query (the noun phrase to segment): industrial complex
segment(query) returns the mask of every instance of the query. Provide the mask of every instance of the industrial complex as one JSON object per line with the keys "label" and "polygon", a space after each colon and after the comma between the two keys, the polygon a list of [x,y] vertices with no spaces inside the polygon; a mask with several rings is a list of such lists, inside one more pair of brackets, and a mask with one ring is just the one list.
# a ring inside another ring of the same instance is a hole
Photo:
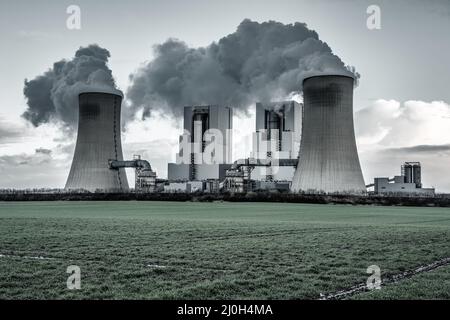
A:
{"label": "industrial complex", "polygon": [[403,193],[425,196],[434,196],[435,192],[435,188],[423,188],[421,180],[421,164],[418,162],[405,162],[401,167],[401,175],[391,178],[385,177],[381,177],[375,178],[373,184],[366,186],[369,187],[374,187],[374,194],[405,194]]}
{"label": "industrial complex", "polygon": [[[322,75],[306,78],[303,82],[303,103],[284,101],[265,103],[256,102],[256,130],[253,134],[253,148],[248,158],[232,161],[233,107],[223,105],[198,105],[184,107],[183,131],[179,139],[179,148],[175,163],[168,163],[168,179],[159,179],[149,163],[138,155],[128,160],[123,158],[121,140],[121,106],[123,97],[120,92],[83,92],[79,94],[79,117],[77,141],[71,169],[65,187],[66,191],[101,192],[132,192],[149,193],[162,192],[243,193],[253,191],[271,191],[313,194],[350,194],[363,195],[369,192],[380,194],[418,194],[428,196],[434,195],[434,189],[422,188],[420,163],[407,162],[402,167],[402,174],[393,178],[376,178],[373,184],[365,185],[359,160],[355,138],[353,118],[353,99],[354,79],[348,76],[336,75]],[[125,168],[135,168],[135,189],[129,189]]]}
{"label": "industrial complex", "polygon": [[[184,133],[180,137],[180,149],[176,156],[176,163],[168,163],[168,180],[173,183],[166,186],[164,190],[177,191],[181,191],[186,190],[192,186],[191,191],[208,189],[210,191],[217,191],[219,182],[225,180],[226,172],[231,167],[232,155],[232,108],[224,106],[189,106],[184,108]],[[196,183],[187,183],[197,181]]]}

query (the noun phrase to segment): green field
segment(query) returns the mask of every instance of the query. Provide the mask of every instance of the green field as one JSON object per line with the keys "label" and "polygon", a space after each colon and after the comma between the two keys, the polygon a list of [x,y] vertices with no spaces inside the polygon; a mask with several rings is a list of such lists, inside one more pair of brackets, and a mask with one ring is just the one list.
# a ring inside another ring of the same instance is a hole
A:
{"label": "green field", "polygon": [[[327,294],[367,281],[366,267],[374,264],[380,266],[383,278],[450,256],[450,210],[445,208],[390,207],[264,203],[86,202],[1,202],[0,207],[0,299],[220,299],[318,299],[321,293]],[[392,284],[387,284],[380,290],[355,294],[347,297],[351,299],[406,298],[450,298],[450,265]],[[81,268],[81,290],[68,290],[66,267],[74,264]]]}

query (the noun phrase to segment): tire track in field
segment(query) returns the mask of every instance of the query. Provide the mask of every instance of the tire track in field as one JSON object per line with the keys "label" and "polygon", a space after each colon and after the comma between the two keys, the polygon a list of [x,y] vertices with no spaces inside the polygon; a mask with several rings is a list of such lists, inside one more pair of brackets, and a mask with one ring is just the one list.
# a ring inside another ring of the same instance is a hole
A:
{"label": "tire track in field", "polygon": [[392,224],[397,225],[416,225],[420,227],[422,224],[426,223],[441,222],[445,222],[450,221],[450,218],[441,218],[439,219],[434,219],[422,220],[406,221],[396,222]]}
{"label": "tire track in field", "polygon": [[[399,282],[403,280],[409,279],[419,274],[430,272],[438,268],[450,265],[450,257],[446,257],[425,265],[422,265],[414,269],[411,269],[401,273],[392,275],[381,279],[382,281],[382,285],[390,284],[394,284]],[[351,296],[355,294],[370,291],[367,287],[367,283],[363,283],[344,289],[340,290],[336,292],[327,294],[320,294],[319,300],[340,300]]]}
{"label": "tire track in field", "polygon": [[20,258],[25,259],[42,260],[54,260],[55,258],[46,257],[42,256],[38,256],[20,255],[16,255],[4,254],[0,254],[0,258]]}
{"label": "tire track in field", "polygon": [[[397,283],[403,280],[409,279],[420,274],[430,272],[436,269],[450,265],[450,257],[446,257],[425,265],[422,265],[414,269],[407,270],[407,271],[382,278],[382,285],[393,284]],[[151,269],[160,269],[194,271],[199,271],[197,270],[221,273],[231,273],[239,271],[238,269],[230,268],[217,268],[194,266],[178,265],[174,264],[165,265],[150,263],[132,263],[132,265],[139,266]],[[333,293],[323,294],[321,292],[318,300],[341,300],[352,296],[359,293],[371,291],[367,287],[367,283],[361,283],[345,289],[342,289]],[[50,260],[62,262],[63,261],[70,261],[74,259],[38,256],[11,254],[0,254],[0,258],[26,259],[37,260]],[[99,259],[88,259],[84,261],[95,262],[106,262]]]}
{"label": "tire track in field", "polygon": [[[150,269],[174,269],[196,271],[198,270],[216,272],[238,272],[238,269],[230,268],[215,268],[211,267],[191,266],[176,264],[165,264],[163,265],[155,263],[147,263],[136,261],[128,263],[131,265],[138,266],[142,267],[143,266]],[[35,256],[19,254],[0,254],[0,259],[4,258],[15,259],[38,260],[50,260],[58,262],[63,262],[67,263],[80,260],[75,258],[57,257],[53,257]],[[109,262],[103,259],[82,259],[82,262],[99,263],[108,264]]]}

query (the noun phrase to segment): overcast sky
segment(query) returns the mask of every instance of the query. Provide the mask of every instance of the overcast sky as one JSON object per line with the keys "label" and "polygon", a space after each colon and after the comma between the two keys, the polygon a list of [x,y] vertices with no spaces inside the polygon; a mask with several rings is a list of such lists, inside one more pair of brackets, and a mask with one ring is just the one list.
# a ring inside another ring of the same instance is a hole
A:
{"label": "overcast sky", "polygon": [[[2,47],[0,54],[0,172],[0,187],[63,187],[69,171],[74,142],[73,136],[51,124],[35,128],[20,117],[27,107],[23,93],[24,79],[32,79],[52,67],[53,63],[62,59],[71,59],[79,47],[95,43],[109,50],[111,54],[109,65],[119,88],[125,92],[130,84],[129,75],[153,58],[152,47],[172,37],[180,39],[193,47],[206,46],[235,31],[238,25],[246,18],[260,22],[271,20],[287,23],[304,22],[320,36],[345,63],[354,66],[361,75],[359,86],[355,90],[355,122],[360,158],[366,183],[370,183],[374,176],[392,176],[400,173],[400,164],[405,161],[421,161],[423,165],[423,179],[426,187],[435,186],[440,192],[450,192],[450,179],[446,178],[450,170],[450,0],[425,1],[415,0],[382,1],[378,0],[305,1],[297,0],[240,0],[218,1],[206,0],[54,1],[0,0],[0,36]],[[125,157],[140,153],[151,162],[162,178],[167,175],[167,161],[174,161],[181,122],[157,114],[143,121],[137,120],[129,124],[123,138]],[[234,120],[234,159],[248,156],[250,151],[250,135],[254,128],[254,119],[251,111],[249,116],[237,115]],[[81,9],[81,30],[67,30],[66,25],[66,7],[76,3]],[[369,30],[366,25],[367,16],[366,9],[370,4],[377,4],[381,9],[381,30]]]}

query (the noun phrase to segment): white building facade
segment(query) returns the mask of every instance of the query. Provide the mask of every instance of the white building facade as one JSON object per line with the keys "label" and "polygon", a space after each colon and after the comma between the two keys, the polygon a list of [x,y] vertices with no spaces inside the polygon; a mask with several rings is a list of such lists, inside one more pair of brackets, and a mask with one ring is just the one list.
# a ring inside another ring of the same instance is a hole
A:
{"label": "white building facade", "polygon": [[180,149],[176,156],[176,163],[168,163],[168,177],[169,181],[194,181],[217,180],[223,180],[227,169],[231,166],[232,158],[232,108],[223,106],[211,105],[207,106],[188,106],[184,108],[184,133],[179,137]]}
{"label": "white building facade", "polygon": [[[275,164],[278,159],[298,159],[302,129],[302,105],[294,101],[283,101],[266,104],[256,103],[256,131],[253,135],[253,150],[250,157],[256,159],[263,161],[271,161]],[[284,167],[273,165],[268,167],[260,166],[255,168],[251,174],[251,179],[259,181],[292,181],[293,176],[295,171],[295,167]]]}

